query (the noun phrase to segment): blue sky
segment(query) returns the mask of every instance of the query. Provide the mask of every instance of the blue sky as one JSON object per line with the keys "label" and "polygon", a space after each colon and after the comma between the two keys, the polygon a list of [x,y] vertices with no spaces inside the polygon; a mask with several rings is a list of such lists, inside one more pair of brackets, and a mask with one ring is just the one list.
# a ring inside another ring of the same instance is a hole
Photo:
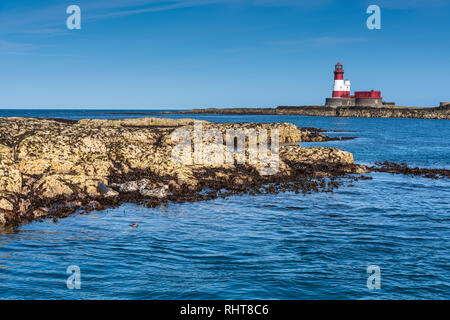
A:
{"label": "blue sky", "polygon": [[[352,81],[352,90],[381,90],[386,100],[402,105],[432,106],[450,99],[450,0],[400,0],[396,1],[332,0],[157,0],[1,0],[0,5],[0,108],[94,108],[145,109],[211,107],[274,107],[280,105],[322,104],[332,90],[332,70],[337,61],[344,63],[345,77]],[[66,30],[66,8],[73,4],[79,5],[82,11],[82,30]],[[366,9],[370,3],[381,6],[382,30],[369,30],[366,26]]]}

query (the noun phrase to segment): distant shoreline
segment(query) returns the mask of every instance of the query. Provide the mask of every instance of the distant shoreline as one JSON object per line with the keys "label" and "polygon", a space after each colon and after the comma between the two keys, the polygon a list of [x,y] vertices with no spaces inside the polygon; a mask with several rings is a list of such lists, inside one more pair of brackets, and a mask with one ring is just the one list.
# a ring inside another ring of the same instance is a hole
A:
{"label": "distant shoreline", "polygon": [[276,108],[228,108],[220,109],[216,108],[196,109],[185,111],[164,111],[159,114],[212,114],[235,115],[292,115],[315,116],[338,117],[353,117],[376,118],[406,118],[429,119],[439,119],[450,120],[450,105],[445,106],[421,108],[422,107],[387,107],[383,108],[361,107],[339,107],[335,108],[326,106],[280,106]]}

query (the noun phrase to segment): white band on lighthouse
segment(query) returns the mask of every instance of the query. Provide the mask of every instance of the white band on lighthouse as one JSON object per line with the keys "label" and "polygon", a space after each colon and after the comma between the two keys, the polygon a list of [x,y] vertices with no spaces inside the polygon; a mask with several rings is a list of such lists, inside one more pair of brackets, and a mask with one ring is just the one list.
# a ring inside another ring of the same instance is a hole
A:
{"label": "white band on lighthouse", "polygon": [[350,86],[351,88],[351,84],[349,80],[343,81],[345,80],[335,80],[334,83],[334,90],[332,91],[346,91],[350,92],[351,91]]}

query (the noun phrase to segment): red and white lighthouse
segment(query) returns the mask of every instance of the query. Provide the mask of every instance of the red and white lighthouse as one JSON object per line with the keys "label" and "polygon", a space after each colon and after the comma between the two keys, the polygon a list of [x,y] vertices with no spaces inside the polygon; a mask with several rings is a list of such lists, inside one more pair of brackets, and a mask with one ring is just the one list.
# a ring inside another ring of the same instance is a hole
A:
{"label": "red and white lighthouse", "polygon": [[339,62],[335,65],[334,78],[334,87],[332,95],[333,98],[350,98],[351,84],[349,80],[344,80],[344,72],[342,64]]}
{"label": "red and white lighthouse", "polygon": [[384,103],[380,91],[361,91],[355,92],[355,95],[351,95],[351,84],[349,80],[344,80],[344,72],[342,64],[339,62],[335,65],[334,76],[334,88],[332,94],[332,98],[326,98],[325,105],[332,107],[354,107],[352,106],[361,107],[383,107]]}

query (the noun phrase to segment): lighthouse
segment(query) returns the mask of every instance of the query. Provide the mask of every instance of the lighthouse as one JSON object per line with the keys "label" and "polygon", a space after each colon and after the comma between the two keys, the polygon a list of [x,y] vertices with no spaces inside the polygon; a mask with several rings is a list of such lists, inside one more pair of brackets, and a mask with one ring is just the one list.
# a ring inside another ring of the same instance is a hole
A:
{"label": "lighthouse", "polygon": [[344,74],[343,65],[339,62],[335,65],[334,74],[334,85],[332,94],[332,98],[326,98],[325,105],[332,107],[355,107],[353,106],[362,107],[383,107],[383,99],[380,91],[359,91],[355,92],[355,95],[351,95],[351,84],[349,80],[344,80]]}
{"label": "lighthouse", "polygon": [[343,66],[339,61],[335,66],[334,75],[334,88],[332,93],[332,97],[335,98],[350,98],[351,84],[349,80],[344,80],[344,76],[343,78],[344,73]]}

